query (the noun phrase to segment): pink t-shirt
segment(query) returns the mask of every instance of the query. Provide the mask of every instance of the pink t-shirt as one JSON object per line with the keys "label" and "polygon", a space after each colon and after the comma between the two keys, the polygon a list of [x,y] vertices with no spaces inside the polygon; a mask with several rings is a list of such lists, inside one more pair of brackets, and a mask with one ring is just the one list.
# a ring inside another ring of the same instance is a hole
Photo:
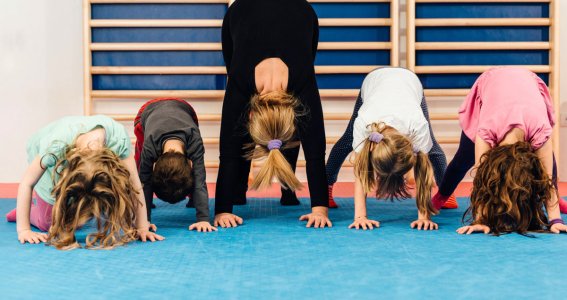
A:
{"label": "pink t-shirt", "polygon": [[550,138],[555,121],[551,98],[547,86],[537,75],[526,69],[518,67],[497,67],[484,72],[477,80],[459,110],[459,117],[461,126],[465,134],[474,142],[478,135],[492,147],[497,146],[511,129],[518,128],[524,131],[526,140],[537,150]]}

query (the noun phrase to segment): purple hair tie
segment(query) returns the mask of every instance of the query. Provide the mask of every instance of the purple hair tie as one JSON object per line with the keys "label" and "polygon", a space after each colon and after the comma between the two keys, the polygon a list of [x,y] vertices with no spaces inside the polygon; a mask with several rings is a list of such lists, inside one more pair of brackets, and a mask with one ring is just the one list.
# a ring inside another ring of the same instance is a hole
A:
{"label": "purple hair tie", "polygon": [[282,145],[282,141],[277,139],[274,139],[269,141],[267,147],[270,151],[276,149],[280,149],[280,148]]}
{"label": "purple hair tie", "polygon": [[550,220],[549,225],[550,229],[554,224],[564,224],[564,221],[560,218],[555,218],[557,219]]}
{"label": "purple hair tie", "polygon": [[376,143],[380,143],[384,137],[381,133],[375,132],[371,132],[368,138],[371,142]]}
{"label": "purple hair tie", "polygon": [[412,146],[412,147],[414,154],[418,154],[420,151],[420,149],[415,145]]}

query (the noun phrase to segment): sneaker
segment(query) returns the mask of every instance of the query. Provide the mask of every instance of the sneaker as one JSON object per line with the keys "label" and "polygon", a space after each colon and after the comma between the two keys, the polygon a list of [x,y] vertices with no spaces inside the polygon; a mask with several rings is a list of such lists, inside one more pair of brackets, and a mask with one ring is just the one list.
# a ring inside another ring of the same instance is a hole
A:
{"label": "sneaker", "polygon": [[333,185],[329,185],[328,187],[329,201],[329,208],[338,208],[338,206],[334,200],[333,195]]}
{"label": "sneaker", "polygon": [[456,200],[456,198],[454,194],[452,194],[449,198],[442,206],[443,209],[454,209],[458,208],[458,204]]}

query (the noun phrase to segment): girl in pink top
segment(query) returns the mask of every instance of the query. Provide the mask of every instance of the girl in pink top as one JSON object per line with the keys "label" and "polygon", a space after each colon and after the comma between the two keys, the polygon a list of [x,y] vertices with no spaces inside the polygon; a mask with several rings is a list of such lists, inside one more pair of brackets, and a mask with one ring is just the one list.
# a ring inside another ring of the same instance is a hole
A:
{"label": "girl in pink top", "polygon": [[[434,205],[440,207],[452,193],[469,169],[474,165],[476,170],[471,197],[471,205],[464,215],[471,215],[471,225],[462,227],[457,230],[459,234],[476,232],[495,233],[517,232],[523,234],[529,231],[540,231],[547,227],[556,234],[567,229],[561,218],[558,202],[555,162],[550,139],[554,123],[553,107],[547,86],[537,75],[526,69],[515,67],[499,67],[488,70],[479,77],[459,110],[460,121],[463,132],[458,150],[453,160],[449,165],[438,192],[433,199]],[[547,217],[544,212],[544,206],[547,211]]]}

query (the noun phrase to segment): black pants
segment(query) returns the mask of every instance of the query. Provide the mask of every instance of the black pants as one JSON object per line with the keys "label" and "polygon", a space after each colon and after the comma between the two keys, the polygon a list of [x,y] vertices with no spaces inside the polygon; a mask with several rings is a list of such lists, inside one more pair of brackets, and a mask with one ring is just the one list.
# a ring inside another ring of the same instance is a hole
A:
{"label": "black pants", "polygon": [[[358,115],[358,111],[362,105],[363,101],[359,93],[352,116],[344,133],[342,136],[333,147],[327,161],[326,168],[328,183],[330,186],[336,183],[338,174],[343,163],[346,158],[353,150],[352,146],[353,140],[353,128],[354,122]],[[436,140],[432,131],[431,125],[429,124],[431,139],[432,137],[433,146],[428,154],[434,170],[436,182],[440,182],[443,178],[447,164],[446,157],[442,149]],[[430,123],[427,105],[424,97],[421,103],[421,107],[424,115],[428,122]]]}
{"label": "black pants", "polygon": [[[475,164],[475,143],[467,137],[463,131],[461,135],[459,147],[453,159],[448,166],[444,177],[439,186],[439,193],[443,196],[448,197],[453,193],[466,174]],[[557,168],[555,158],[553,155],[553,171],[552,180],[555,187],[557,190]]]}

